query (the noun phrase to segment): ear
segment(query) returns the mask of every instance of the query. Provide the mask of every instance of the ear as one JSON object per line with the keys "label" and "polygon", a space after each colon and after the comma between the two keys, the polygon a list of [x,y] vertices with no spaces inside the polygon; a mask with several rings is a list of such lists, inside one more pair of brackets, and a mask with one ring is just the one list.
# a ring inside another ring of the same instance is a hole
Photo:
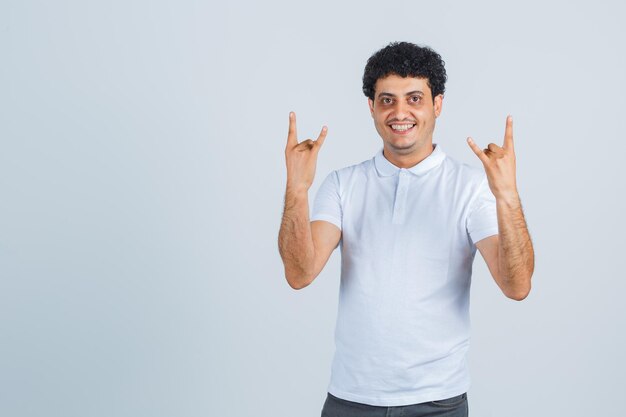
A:
{"label": "ear", "polygon": [[434,103],[435,117],[439,117],[439,114],[440,116],[442,110],[443,94],[440,94],[434,97]]}
{"label": "ear", "polygon": [[368,99],[368,104],[370,111],[372,117],[374,117],[373,101],[369,98]]}

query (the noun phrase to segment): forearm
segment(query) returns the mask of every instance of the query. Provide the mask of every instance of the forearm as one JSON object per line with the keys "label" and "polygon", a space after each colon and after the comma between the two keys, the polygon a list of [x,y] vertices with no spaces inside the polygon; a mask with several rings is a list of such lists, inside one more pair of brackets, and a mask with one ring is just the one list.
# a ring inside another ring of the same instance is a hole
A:
{"label": "forearm", "polygon": [[293,288],[301,288],[307,285],[313,270],[315,252],[309,217],[308,191],[306,188],[292,189],[288,187],[285,196],[285,205],[278,240],[279,250],[285,269],[286,279]]}
{"label": "forearm", "polygon": [[506,197],[496,198],[499,235],[498,259],[501,284],[505,293],[515,299],[522,299],[526,297],[531,288],[531,278],[534,268],[534,251],[523,213],[519,196],[516,192]]}

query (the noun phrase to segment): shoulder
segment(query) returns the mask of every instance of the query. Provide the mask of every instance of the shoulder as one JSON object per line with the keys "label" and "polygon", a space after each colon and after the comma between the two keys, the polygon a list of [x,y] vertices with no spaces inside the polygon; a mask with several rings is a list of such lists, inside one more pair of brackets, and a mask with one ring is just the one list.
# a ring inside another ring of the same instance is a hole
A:
{"label": "shoulder", "polygon": [[446,155],[443,165],[443,177],[441,179],[445,185],[444,188],[449,191],[462,206],[469,208],[473,206],[479,195],[483,195],[489,188],[485,171],[482,166],[474,166],[460,161],[455,158]]}
{"label": "shoulder", "polygon": [[335,170],[331,173],[336,176],[337,181],[341,184],[354,183],[352,182],[357,181],[360,179],[365,180],[367,177],[370,170],[374,168],[374,158],[369,159],[359,163],[348,166]]}
{"label": "shoulder", "polygon": [[359,163],[344,167],[336,170],[339,176],[344,176],[354,174],[354,173],[365,172],[373,167],[374,159],[375,158],[371,158],[366,160]]}
{"label": "shoulder", "polygon": [[374,166],[374,159],[372,158],[356,164],[333,170],[328,174],[322,185],[325,188],[333,188],[340,196],[350,192],[350,190],[359,184],[367,182],[369,175],[369,173]]}
{"label": "shoulder", "polygon": [[479,187],[486,179],[486,175],[484,170],[482,167],[474,166],[464,162],[462,162],[447,154],[443,162],[443,166],[445,174],[448,176],[460,185],[467,187]]}

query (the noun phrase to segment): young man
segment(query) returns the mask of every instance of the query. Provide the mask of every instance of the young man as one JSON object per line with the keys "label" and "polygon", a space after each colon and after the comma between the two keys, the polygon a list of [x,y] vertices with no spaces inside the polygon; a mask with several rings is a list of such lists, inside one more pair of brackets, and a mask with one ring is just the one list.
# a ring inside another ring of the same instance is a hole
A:
{"label": "young man", "polygon": [[328,132],[324,125],[317,140],[297,141],[295,113],[289,114],[289,131],[286,149],[287,179],[285,206],[279,237],[279,248],[289,285],[295,289],[305,288],[318,276],[335,247],[341,245],[342,262],[338,313],[335,337],[336,347],[328,393],[321,415],[362,416],[384,416],[391,408],[406,415],[461,416],[468,415],[467,394],[470,383],[466,360],[469,343],[469,300],[472,264],[478,248],[497,284],[508,298],[522,301],[530,291],[535,258],[516,186],[512,118],[507,116],[503,146],[491,143],[483,151],[468,137],[468,145],[482,163],[485,170],[465,165],[446,155],[441,145],[432,141],[436,118],[441,114],[446,74],[442,58],[432,49],[402,42],[392,43],[371,56],[365,68],[363,88],[375,126],[383,142],[383,148],[370,160],[331,172],[320,186],[309,221],[308,190],[314,179],[317,156]]}

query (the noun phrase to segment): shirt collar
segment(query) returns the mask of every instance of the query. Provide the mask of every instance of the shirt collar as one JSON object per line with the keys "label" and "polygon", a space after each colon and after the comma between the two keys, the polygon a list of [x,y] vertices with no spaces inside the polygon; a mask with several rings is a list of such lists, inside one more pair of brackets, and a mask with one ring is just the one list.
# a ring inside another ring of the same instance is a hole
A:
{"label": "shirt collar", "polygon": [[[416,175],[422,175],[436,167],[445,159],[446,155],[437,143],[433,143],[434,149],[426,158],[414,166],[406,169],[408,171]],[[375,166],[380,176],[391,176],[396,174],[402,169],[389,162],[383,154],[383,148],[381,148],[374,157]]]}

